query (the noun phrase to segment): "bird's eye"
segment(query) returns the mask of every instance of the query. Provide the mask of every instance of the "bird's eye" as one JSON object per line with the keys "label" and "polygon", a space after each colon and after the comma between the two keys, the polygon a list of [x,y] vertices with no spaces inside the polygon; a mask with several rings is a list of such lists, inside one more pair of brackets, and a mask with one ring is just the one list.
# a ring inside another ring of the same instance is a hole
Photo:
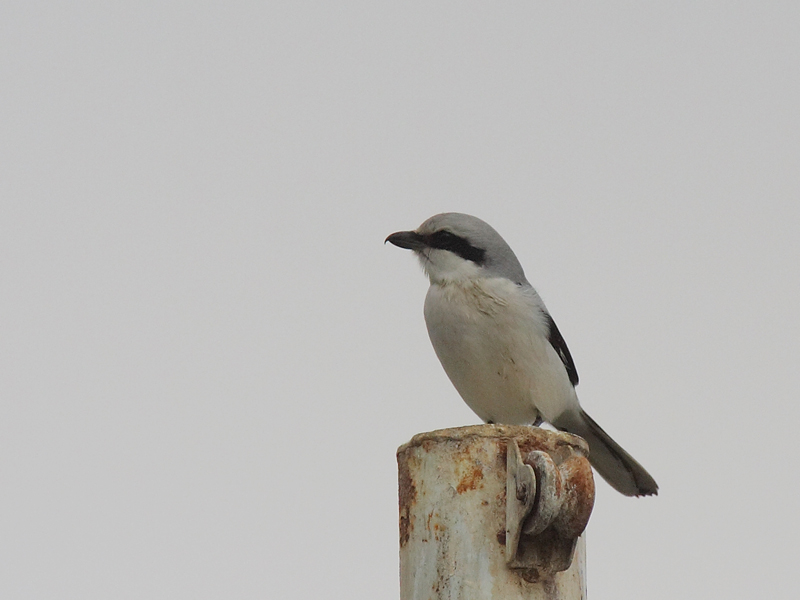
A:
{"label": "bird's eye", "polygon": [[453,244],[462,239],[450,232],[445,230],[440,230],[435,232],[432,236],[432,242],[439,244]]}

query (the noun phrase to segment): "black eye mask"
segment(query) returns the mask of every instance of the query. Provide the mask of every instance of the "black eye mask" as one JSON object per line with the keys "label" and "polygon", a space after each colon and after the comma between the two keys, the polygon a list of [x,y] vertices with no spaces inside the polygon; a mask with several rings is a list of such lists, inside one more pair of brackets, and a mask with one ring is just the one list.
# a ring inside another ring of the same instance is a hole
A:
{"label": "black eye mask", "polygon": [[485,250],[471,245],[467,240],[446,230],[439,230],[432,234],[425,236],[425,244],[433,248],[447,250],[465,259],[480,265],[485,264]]}

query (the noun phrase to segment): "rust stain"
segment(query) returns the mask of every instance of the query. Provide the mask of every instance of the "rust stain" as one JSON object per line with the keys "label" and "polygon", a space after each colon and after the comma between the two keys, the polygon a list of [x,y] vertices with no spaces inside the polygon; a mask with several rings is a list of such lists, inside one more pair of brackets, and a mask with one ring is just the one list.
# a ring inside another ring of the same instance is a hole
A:
{"label": "rust stain", "polygon": [[[432,534],[433,539],[436,541],[441,541],[443,533],[446,529],[445,525],[434,519],[439,516],[433,511],[427,514],[426,525],[426,530],[428,534]],[[422,541],[428,541],[426,538]]]}
{"label": "rust stain", "polygon": [[413,529],[413,524],[411,520],[411,509],[416,502],[417,498],[417,490],[411,475],[409,462],[412,458],[403,452],[404,456],[398,455],[398,481],[399,503],[399,536],[400,546],[403,547],[409,542],[410,533]]}
{"label": "rust stain", "polygon": [[433,529],[434,539],[437,541],[441,541],[444,537],[444,532],[447,528],[442,524],[438,523],[434,523]]}
{"label": "rust stain", "polygon": [[580,535],[587,525],[593,508],[595,496],[595,489],[592,471],[589,460],[577,454],[565,461],[560,468],[565,485],[561,510],[554,524],[559,533],[565,537],[576,537]]}
{"label": "rust stain", "polygon": [[497,455],[495,459],[496,463],[496,468],[501,471],[505,469],[507,463],[508,443],[507,441],[501,440],[498,445],[498,451]]}
{"label": "rust stain", "polygon": [[475,490],[482,486],[482,481],[484,477],[482,467],[475,465],[477,466],[473,466],[472,470],[462,477],[456,488],[457,493],[461,494],[469,490]]}

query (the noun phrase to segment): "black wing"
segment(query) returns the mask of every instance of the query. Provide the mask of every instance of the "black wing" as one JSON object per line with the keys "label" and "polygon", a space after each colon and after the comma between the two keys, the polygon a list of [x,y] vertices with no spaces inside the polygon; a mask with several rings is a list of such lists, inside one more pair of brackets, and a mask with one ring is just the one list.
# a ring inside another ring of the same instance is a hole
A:
{"label": "black wing", "polygon": [[579,380],[578,374],[574,363],[568,348],[553,319],[549,313],[545,313],[548,325],[548,339],[554,349],[561,359],[567,371],[570,381],[574,387],[577,385]]}

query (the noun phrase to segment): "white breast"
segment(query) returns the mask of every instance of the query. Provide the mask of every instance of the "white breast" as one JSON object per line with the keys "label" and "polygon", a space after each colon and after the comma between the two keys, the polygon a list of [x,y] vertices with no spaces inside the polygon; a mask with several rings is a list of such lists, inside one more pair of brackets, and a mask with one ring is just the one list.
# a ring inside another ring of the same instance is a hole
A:
{"label": "white breast", "polygon": [[532,288],[523,288],[504,278],[479,278],[431,285],[425,301],[425,319],[434,349],[448,376],[464,400],[481,419],[498,423],[515,424],[532,423],[540,413],[546,421],[551,421],[566,408],[577,405],[577,399],[566,370],[547,339],[547,325],[542,301]]}

